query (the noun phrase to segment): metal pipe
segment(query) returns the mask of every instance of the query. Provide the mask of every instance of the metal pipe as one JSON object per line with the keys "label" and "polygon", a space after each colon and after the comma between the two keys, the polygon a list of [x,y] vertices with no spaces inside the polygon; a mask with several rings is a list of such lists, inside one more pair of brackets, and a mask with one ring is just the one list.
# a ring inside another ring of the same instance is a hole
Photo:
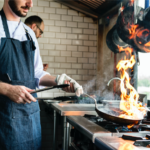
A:
{"label": "metal pipe", "polygon": [[54,110],[54,125],[53,138],[53,150],[55,150],[55,146],[56,136],[56,110]]}
{"label": "metal pipe", "polygon": [[122,80],[118,77],[114,77],[116,78],[113,78],[110,80],[109,81],[107,84],[108,87],[110,83],[110,82],[115,79],[117,79],[121,81]]}
{"label": "metal pipe", "polygon": [[63,150],[66,150],[66,116],[64,116],[63,119],[64,128],[64,132],[63,135],[64,133],[63,140]]}
{"label": "metal pipe", "polygon": [[68,150],[69,144],[69,132],[70,134],[69,129],[69,124],[70,123],[66,122],[66,127],[67,125],[66,130],[66,150]]}

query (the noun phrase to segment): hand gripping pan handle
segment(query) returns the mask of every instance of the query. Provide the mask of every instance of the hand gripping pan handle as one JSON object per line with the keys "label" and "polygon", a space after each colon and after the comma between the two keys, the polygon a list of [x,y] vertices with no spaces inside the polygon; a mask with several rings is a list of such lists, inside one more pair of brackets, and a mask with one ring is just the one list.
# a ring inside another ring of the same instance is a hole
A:
{"label": "hand gripping pan handle", "polygon": [[38,90],[36,90],[32,92],[29,93],[33,94],[31,93],[36,93],[44,91],[53,89],[58,88],[64,88],[70,86],[67,84],[61,84],[63,85],[58,85],[50,87],[45,88]]}

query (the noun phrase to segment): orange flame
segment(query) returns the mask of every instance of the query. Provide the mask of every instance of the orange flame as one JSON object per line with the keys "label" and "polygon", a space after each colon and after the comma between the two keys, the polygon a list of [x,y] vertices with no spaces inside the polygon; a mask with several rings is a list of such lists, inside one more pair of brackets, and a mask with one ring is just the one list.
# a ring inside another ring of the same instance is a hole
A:
{"label": "orange flame", "polygon": [[[121,90],[121,96],[120,109],[124,111],[125,113],[120,115],[119,117],[124,118],[132,119],[136,119],[139,118],[138,113],[141,113],[142,117],[146,114],[145,106],[144,108],[140,102],[138,105],[138,101],[139,95],[135,89],[130,83],[130,78],[128,72],[127,74],[127,69],[130,68],[132,69],[136,62],[135,60],[135,56],[133,54],[130,59],[131,60],[123,60],[119,61],[119,62],[116,67],[119,72],[120,70],[121,74],[121,82],[120,86]],[[123,48],[118,46],[119,50],[122,51],[127,51],[131,53],[133,50],[132,48],[128,47],[124,49]]]}
{"label": "orange flame", "polygon": [[133,39],[137,28],[139,26],[137,25],[130,25],[130,27],[128,28],[130,36],[129,39]]}
{"label": "orange flame", "polygon": [[132,144],[125,142],[127,143],[120,143],[120,145],[118,149],[119,150],[134,150],[135,148]]}

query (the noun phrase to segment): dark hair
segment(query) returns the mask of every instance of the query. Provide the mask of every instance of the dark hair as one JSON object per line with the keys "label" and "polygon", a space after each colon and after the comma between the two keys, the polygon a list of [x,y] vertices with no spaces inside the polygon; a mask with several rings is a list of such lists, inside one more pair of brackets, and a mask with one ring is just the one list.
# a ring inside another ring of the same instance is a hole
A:
{"label": "dark hair", "polygon": [[31,25],[35,23],[35,25],[36,23],[39,27],[43,21],[39,16],[33,15],[35,16],[31,16],[27,18],[26,17],[25,24],[27,25]]}

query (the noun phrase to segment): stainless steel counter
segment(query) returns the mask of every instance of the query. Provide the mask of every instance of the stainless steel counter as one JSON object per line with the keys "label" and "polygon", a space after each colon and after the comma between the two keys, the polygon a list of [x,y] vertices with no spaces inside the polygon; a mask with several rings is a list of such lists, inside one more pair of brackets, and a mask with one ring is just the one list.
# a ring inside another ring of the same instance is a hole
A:
{"label": "stainless steel counter", "polygon": [[[61,103],[52,103],[50,107],[54,109],[54,134],[53,139],[54,137],[53,142],[53,150],[55,150],[55,139],[56,127],[55,129],[56,125],[56,112],[62,116],[64,121],[63,120],[64,126],[63,124],[64,128],[63,143],[63,148],[64,150],[68,150],[68,140],[69,136],[68,138],[69,132],[69,124],[66,120],[66,117],[69,116],[84,116],[85,114],[96,115],[97,115],[96,111],[95,110],[95,104],[77,104]],[[101,107],[104,105],[100,104],[97,106]]]}
{"label": "stainless steel counter", "polygon": [[[62,116],[84,116],[85,114],[96,115],[98,114],[95,112],[95,104],[68,104],[64,103],[66,104],[61,103],[63,104],[59,103],[55,103],[51,104],[51,107],[55,110]],[[100,106],[102,107],[103,105],[102,104],[98,104],[99,108]]]}
{"label": "stainless steel counter", "polygon": [[108,150],[147,150],[150,148],[142,147],[137,147],[133,145],[134,141],[127,140],[121,139],[123,138],[113,137],[103,137],[99,136],[101,137],[96,137],[95,140],[95,145],[101,149]]}
{"label": "stainless steel counter", "polygon": [[94,144],[95,138],[95,137],[100,136],[112,136],[112,133],[101,127],[97,125],[91,121],[87,120],[87,119],[81,116],[68,116],[67,118],[67,122],[68,122],[78,130],[91,140],[92,140]]}

